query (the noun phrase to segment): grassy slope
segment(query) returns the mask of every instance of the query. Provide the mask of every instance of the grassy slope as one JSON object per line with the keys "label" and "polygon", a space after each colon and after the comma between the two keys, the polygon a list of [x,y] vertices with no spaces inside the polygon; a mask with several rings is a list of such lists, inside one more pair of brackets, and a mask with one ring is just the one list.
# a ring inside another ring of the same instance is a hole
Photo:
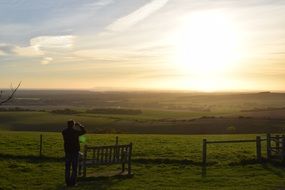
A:
{"label": "grassy slope", "polygon": [[[193,136],[173,135],[119,135],[121,143],[134,142],[133,163],[133,172],[135,175],[131,178],[106,177],[98,178],[89,178],[90,182],[82,181],[77,189],[120,189],[275,189],[285,186],[284,177],[285,173],[284,169],[268,164],[258,164],[254,162],[255,154],[255,145],[250,143],[244,144],[214,145],[210,145],[208,157],[210,165],[207,172],[207,177],[202,178],[200,165],[201,157],[201,142],[203,138],[215,140],[226,139],[250,139],[255,138],[255,135],[215,135],[204,136],[198,135]],[[38,147],[39,133],[33,132],[0,132],[0,171],[0,189],[62,189],[64,185],[63,174],[64,167],[62,161],[58,160],[62,155],[62,139],[60,133],[43,133],[44,149],[43,154],[49,157],[40,161],[37,157],[38,153]],[[89,135],[86,136],[88,144],[96,145],[113,144],[115,135]],[[117,170],[116,166],[110,168],[106,167],[100,168],[100,172]]]}

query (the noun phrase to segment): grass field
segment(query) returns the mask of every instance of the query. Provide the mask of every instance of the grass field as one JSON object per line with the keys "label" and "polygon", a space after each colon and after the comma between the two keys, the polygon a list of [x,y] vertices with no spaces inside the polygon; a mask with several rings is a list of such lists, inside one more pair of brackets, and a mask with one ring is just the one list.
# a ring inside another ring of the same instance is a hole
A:
{"label": "grass field", "polygon": [[[79,180],[79,186],[72,189],[281,189],[285,187],[285,180],[284,182],[285,171],[282,167],[268,163],[258,164],[255,160],[255,143],[219,145],[209,145],[207,176],[202,178],[201,173],[201,153],[202,139],[206,138],[210,140],[235,139],[254,139],[256,135],[210,135],[206,136],[198,135],[125,135],[119,135],[120,143],[134,142],[133,155],[133,177],[129,178],[116,176],[108,177],[109,173],[119,170],[119,166],[95,168],[88,171],[89,177],[95,173],[104,177],[90,177],[84,180]],[[0,135],[0,189],[64,189],[64,163],[62,159],[63,153],[62,146],[62,138],[60,133],[43,133],[43,153],[45,157],[41,159],[38,158],[39,152],[39,132],[14,132],[2,131]],[[88,145],[97,145],[114,144],[115,135],[102,135],[88,134],[86,136]],[[263,156],[265,156],[265,148],[263,143]]]}

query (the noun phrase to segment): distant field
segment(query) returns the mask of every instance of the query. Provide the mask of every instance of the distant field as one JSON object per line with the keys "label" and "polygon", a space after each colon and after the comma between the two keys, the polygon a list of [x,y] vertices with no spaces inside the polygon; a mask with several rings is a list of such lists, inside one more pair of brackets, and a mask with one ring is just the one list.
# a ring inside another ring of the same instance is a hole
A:
{"label": "distant field", "polygon": [[141,109],[168,110],[198,112],[204,112],[205,114],[220,113],[229,113],[238,112],[242,110],[261,109],[280,107],[285,107],[285,93],[272,93],[268,92],[258,93],[206,93],[184,92],[151,92],[146,91],[130,92],[105,92],[70,90],[19,90],[15,99],[5,106],[15,106],[36,109],[46,109],[71,108],[82,109],[89,108],[107,108],[105,107],[120,108]]}
{"label": "distant field", "polygon": [[[120,143],[134,142],[133,169],[134,176],[130,178],[104,177],[98,178],[88,178],[89,181],[81,181],[76,189],[184,189],[250,189],[254,190],[265,189],[281,189],[285,187],[285,171],[283,168],[269,164],[270,163],[259,164],[255,162],[255,143],[220,145],[209,145],[208,161],[210,164],[208,168],[206,177],[201,177],[201,143],[203,138],[214,140],[231,139],[254,139],[256,135],[210,135],[206,136],[200,135],[189,136],[185,135],[119,135],[119,139]],[[63,189],[64,183],[63,173],[64,169],[64,162],[60,159],[63,155],[63,148],[61,133],[42,133],[44,141],[43,154],[48,157],[41,160],[37,159],[38,153],[39,132],[0,132],[0,189]],[[114,144],[115,135],[96,135],[86,134],[87,144],[92,145]],[[106,175],[107,172],[120,170],[116,166],[99,168],[89,171],[89,175],[96,173],[100,175]],[[265,156],[264,147],[263,143],[263,156]]]}
{"label": "distant field", "polygon": [[0,107],[0,130],[25,131],[60,131],[65,125],[66,120],[73,119],[80,121],[88,127],[89,132],[100,133],[172,134],[217,134],[250,133],[285,132],[285,94],[265,92],[261,93],[216,93],[172,92],[103,92],[81,91],[40,90],[36,91],[30,90],[20,90],[13,101]]}
{"label": "distant field", "polygon": [[275,113],[270,112],[273,116],[267,115],[263,112],[244,112],[229,114],[213,113],[210,115],[198,112],[175,111],[157,110],[143,110],[141,114],[136,115],[110,114],[96,114],[81,112],[74,114],[59,114],[47,112],[32,111],[10,112],[0,112],[0,130],[23,131],[61,131],[66,125],[66,120],[73,119],[82,122],[87,128],[89,132],[98,133],[125,133],[148,134],[221,134],[244,133],[254,133],[281,132],[285,131],[285,119],[279,114],[280,117],[276,118],[272,117],[275,115],[277,116],[277,112],[285,112],[282,110],[274,111]]}

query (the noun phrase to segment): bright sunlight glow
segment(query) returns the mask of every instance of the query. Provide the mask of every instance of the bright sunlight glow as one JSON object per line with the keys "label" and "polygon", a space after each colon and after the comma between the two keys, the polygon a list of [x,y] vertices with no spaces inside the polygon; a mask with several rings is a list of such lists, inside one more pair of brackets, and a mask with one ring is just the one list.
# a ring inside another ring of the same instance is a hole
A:
{"label": "bright sunlight glow", "polygon": [[[200,86],[199,90],[214,90],[213,81],[221,81],[221,79],[228,71],[233,70],[236,65],[241,53],[239,50],[240,42],[238,30],[226,15],[218,11],[199,11],[201,12],[196,12],[187,17],[183,21],[182,25],[177,33],[176,42],[176,51],[175,64],[177,68],[191,76],[192,80],[196,82],[196,86]],[[210,84],[212,85],[205,85]]]}

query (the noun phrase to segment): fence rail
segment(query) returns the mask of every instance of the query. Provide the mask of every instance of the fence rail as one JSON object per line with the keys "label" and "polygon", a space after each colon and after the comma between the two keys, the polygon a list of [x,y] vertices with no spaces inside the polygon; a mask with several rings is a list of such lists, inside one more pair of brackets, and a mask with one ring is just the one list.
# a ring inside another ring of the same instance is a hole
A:
{"label": "fence rail", "polygon": [[257,136],[256,139],[244,140],[231,140],[213,141],[207,141],[207,139],[203,139],[202,152],[202,176],[204,176],[206,175],[207,157],[207,144],[219,144],[236,143],[256,143],[256,159],[259,163],[262,159],[261,148],[261,141],[265,141],[268,139],[261,139],[260,136]]}
{"label": "fence rail", "polygon": [[[221,141],[206,141],[207,144],[216,144],[231,143],[243,143],[252,142],[256,142],[256,138],[255,140],[235,140]],[[260,141],[264,141],[267,139],[260,139]]]}
{"label": "fence rail", "polygon": [[277,159],[285,163],[285,135],[278,135],[272,136],[271,134],[267,134],[265,139],[261,139],[260,136],[256,136],[256,139],[242,140],[236,140],[216,141],[207,141],[207,139],[203,139],[202,152],[202,176],[206,176],[207,156],[207,144],[217,144],[236,143],[256,143],[256,160],[259,162],[263,161],[262,160],[261,148],[262,149],[261,143],[262,141],[266,141],[266,146],[267,160]]}

